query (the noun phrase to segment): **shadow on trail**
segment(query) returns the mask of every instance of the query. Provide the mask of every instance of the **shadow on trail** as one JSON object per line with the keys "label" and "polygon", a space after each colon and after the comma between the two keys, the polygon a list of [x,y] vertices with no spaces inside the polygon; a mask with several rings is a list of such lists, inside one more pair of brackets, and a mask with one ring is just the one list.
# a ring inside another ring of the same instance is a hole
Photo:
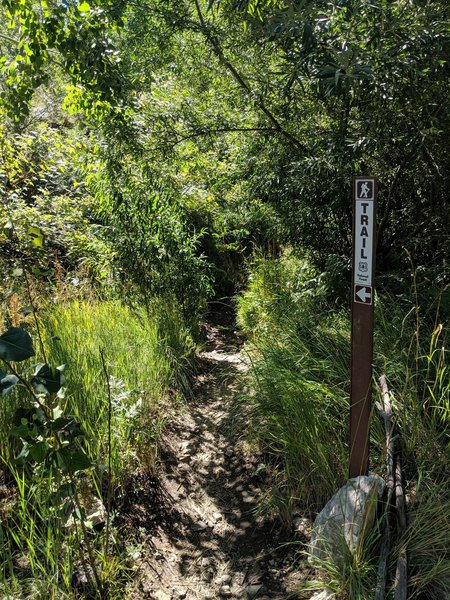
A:
{"label": "shadow on trail", "polygon": [[[164,472],[163,476],[143,483],[129,500],[131,511],[129,525],[145,533],[148,543],[146,552],[161,555],[158,562],[147,556],[147,561],[157,577],[147,574],[150,584],[140,597],[145,598],[252,598],[287,598],[286,580],[295,574],[296,555],[301,547],[301,539],[292,545],[292,534],[284,529],[279,521],[268,519],[258,514],[258,507],[266,492],[267,483],[257,470],[262,458],[251,453],[245,443],[246,419],[236,407],[236,401],[243,389],[243,373],[247,369],[235,337],[228,327],[207,324],[205,349],[199,356],[193,399],[188,404],[186,413],[172,423],[166,431],[161,449],[161,462]],[[156,506],[157,514],[151,514]]]}

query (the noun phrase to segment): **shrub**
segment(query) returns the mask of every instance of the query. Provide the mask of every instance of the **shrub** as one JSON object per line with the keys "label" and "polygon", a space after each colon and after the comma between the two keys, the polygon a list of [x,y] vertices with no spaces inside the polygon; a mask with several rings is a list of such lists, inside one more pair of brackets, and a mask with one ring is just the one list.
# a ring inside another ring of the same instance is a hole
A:
{"label": "shrub", "polygon": [[[123,593],[114,587],[124,578],[125,563],[110,528],[113,516],[111,505],[136,469],[151,468],[155,461],[159,431],[180,394],[177,390],[189,391],[189,358],[193,345],[174,301],[155,302],[151,312],[130,309],[117,302],[76,302],[45,308],[39,326],[43,345],[38,353],[49,357],[52,365],[62,365],[56,369],[47,365],[32,366],[34,352],[30,335],[22,328],[13,327],[0,337],[0,358],[5,359],[10,374],[0,373],[1,395],[9,394],[1,404],[0,444],[4,479],[8,485],[1,488],[0,505],[0,593],[5,597],[41,598],[46,597],[71,598],[75,596],[74,585],[87,578],[83,593],[104,597],[123,597]],[[101,535],[93,531],[94,519],[88,513],[89,506],[104,516],[106,527]],[[16,360],[23,362],[22,372],[17,371]],[[106,512],[98,497],[103,498]]]}

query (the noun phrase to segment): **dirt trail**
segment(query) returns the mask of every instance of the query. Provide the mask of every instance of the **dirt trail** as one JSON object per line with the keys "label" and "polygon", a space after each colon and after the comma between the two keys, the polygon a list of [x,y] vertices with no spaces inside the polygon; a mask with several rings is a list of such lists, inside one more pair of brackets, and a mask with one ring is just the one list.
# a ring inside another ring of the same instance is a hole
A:
{"label": "dirt trail", "polygon": [[265,492],[265,476],[261,458],[250,451],[244,438],[246,424],[242,414],[235,410],[235,402],[241,392],[238,375],[248,368],[235,338],[226,327],[209,324],[207,328],[207,341],[205,349],[198,357],[200,365],[194,386],[194,399],[188,403],[185,411],[172,423],[163,443],[161,470],[154,479],[144,479],[129,499],[131,509],[128,526],[138,535],[135,552],[139,567],[139,583],[130,598],[164,600],[237,598],[242,599],[286,599],[294,589],[299,577],[295,569],[295,557],[300,545],[286,543],[292,541],[292,533],[284,531],[280,523],[259,517],[256,508]]}

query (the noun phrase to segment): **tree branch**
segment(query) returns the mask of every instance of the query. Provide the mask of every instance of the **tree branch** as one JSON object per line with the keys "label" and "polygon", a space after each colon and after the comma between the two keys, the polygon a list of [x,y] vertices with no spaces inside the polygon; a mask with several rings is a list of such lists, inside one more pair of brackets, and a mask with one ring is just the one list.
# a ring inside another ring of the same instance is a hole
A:
{"label": "tree branch", "polygon": [[[398,165],[397,170],[390,185],[384,213],[378,228],[376,246],[377,244],[377,250],[381,243],[383,233],[387,223],[391,209],[397,183],[404,170],[413,158],[422,150],[424,141],[426,136],[421,131],[419,127],[415,124],[418,130],[416,135],[411,140],[412,149],[408,154],[404,155],[402,162]],[[430,120],[437,117],[443,109],[446,101],[444,101],[436,107],[436,108],[430,116]]]}
{"label": "tree branch", "polygon": [[235,132],[258,132],[275,133],[279,133],[278,129],[273,127],[225,127],[221,128],[207,129],[183,136],[179,136],[172,144],[172,148],[181,143],[188,140],[203,136],[214,135],[222,133]]}
{"label": "tree branch", "polygon": [[[201,28],[201,32],[209,43],[216,56],[224,67],[228,70],[239,85],[249,96],[256,97],[253,91],[241,73],[236,68],[226,57],[217,39],[212,33],[210,29],[206,23],[199,4],[199,0],[195,0],[195,5]],[[296,148],[303,151],[307,150],[306,146],[299,141],[296,137],[286,130],[274,115],[267,107],[262,99],[257,99],[256,103],[258,107],[265,115],[272,124],[274,129],[281,135],[291,142]]]}

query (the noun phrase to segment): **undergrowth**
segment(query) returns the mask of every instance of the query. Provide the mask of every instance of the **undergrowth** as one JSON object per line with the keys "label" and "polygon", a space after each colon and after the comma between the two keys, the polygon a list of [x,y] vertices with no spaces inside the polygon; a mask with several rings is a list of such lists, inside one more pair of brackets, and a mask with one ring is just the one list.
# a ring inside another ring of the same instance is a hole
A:
{"label": "undergrowth", "polygon": [[[193,350],[193,343],[174,302],[155,301],[150,311],[131,309],[118,302],[73,301],[40,309],[39,329],[43,347],[35,343],[36,356],[23,361],[23,377],[30,377],[38,360],[64,366],[64,387],[58,392],[57,407],[49,410],[48,432],[42,428],[42,441],[34,434],[32,463],[19,460],[20,443],[27,444],[24,419],[17,425],[17,415],[39,411],[37,400],[19,380],[0,405],[0,446],[2,463],[0,470],[3,485],[0,489],[0,596],[7,598],[72,598],[80,596],[118,598],[124,597],[127,574],[126,550],[115,527],[113,507],[119,507],[123,491],[137,470],[152,470],[157,456],[159,436],[163,425],[181,399],[190,389],[190,356]],[[56,411],[69,416],[68,423],[77,423],[77,447],[81,448],[86,460],[72,467],[60,466],[58,455],[63,453],[65,430],[57,434],[60,438],[54,466],[48,464],[56,438],[52,431]],[[25,425],[30,428],[40,418],[37,412]],[[39,456],[37,452],[43,445],[50,454]],[[23,326],[30,329],[25,317]]]}
{"label": "undergrowth", "polygon": [[346,369],[349,353],[349,339],[344,318],[324,312],[323,299],[314,295],[313,272],[307,261],[289,257],[285,260],[273,261],[260,260],[251,274],[248,291],[239,298],[239,323],[250,338],[246,348],[252,359],[251,379],[256,393],[249,399],[254,413],[254,434],[259,437],[265,450],[279,466],[271,502],[289,521],[294,508],[299,506],[312,511],[321,507],[345,479],[347,431],[345,415],[348,384]]}
{"label": "undergrowth", "polygon": [[177,390],[189,391],[189,354],[192,350],[192,342],[177,317],[175,309],[159,305],[157,316],[126,307],[117,302],[75,303],[56,307],[44,319],[46,344],[57,362],[67,364],[68,402],[70,409],[82,422],[89,440],[91,457],[96,457],[99,464],[105,461],[107,437],[107,402],[105,377],[103,372],[100,350],[104,352],[110,383],[113,417],[112,476],[119,483],[142,462],[151,468],[155,457],[157,439],[165,418],[169,412],[169,403],[177,399]]}
{"label": "undergrowth", "polygon": [[[295,509],[301,508],[314,516],[347,479],[350,357],[350,310],[330,307],[321,276],[317,277],[307,260],[284,254],[280,259],[260,259],[251,266],[248,289],[238,300],[239,323],[249,338],[246,347],[252,361],[250,375],[254,391],[247,399],[253,413],[252,435],[258,439],[274,465],[273,488],[267,505],[277,510],[289,522]],[[376,380],[384,372],[389,382],[397,432],[400,436],[405,488],[409,502],[406,533],[393,546],[390,558],[391,568],[395,568],[396,561],[402,550],[406,549],[409,567],[409,597],[438,599],[450,597],[450,538],[448,524],[450,517],[450,489],[448,471],[450,456],[450,385],[448,357],[445,341],[448,318],[448,290],[431,289],[426,277],[421,283],[413,274],[411,291],[394,296],[385,290],[375,301],[376,322],[374,356],[374,396],[379,393]],[[314,589],[330,587],[347,600],[367,597],[367,591],[375,588],[378,544],[374,542],[363,561],[350,561],[345,569],[337,569],[331,562],[318,566],[323,578],[318,583],[310,582]],[[378,415],[372,411],[370,469],[383,475],[385,471],[385,436]]]}

